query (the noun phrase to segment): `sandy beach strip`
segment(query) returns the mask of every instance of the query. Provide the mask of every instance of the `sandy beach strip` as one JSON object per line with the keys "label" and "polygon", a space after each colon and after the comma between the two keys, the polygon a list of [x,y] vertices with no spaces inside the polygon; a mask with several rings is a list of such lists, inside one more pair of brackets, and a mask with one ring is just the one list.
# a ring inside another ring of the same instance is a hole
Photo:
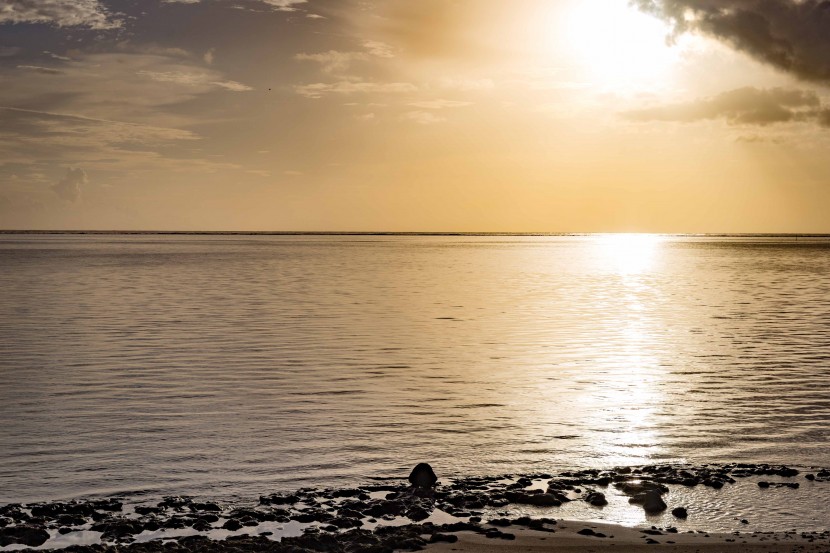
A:
{"label": "sandy beach strip", "polygon": [[[614,553],[650,553],[661,552],[684,553],[791,553],[830,552],[830,533],[741,533],[723,534],[698,532],[690,533],[673,533],[647,528],[632,528],[610,524],[560,520],[556,525],[550,527],[554,532],[540,531],[517,527],[499,528],[507,536],[495,539],[475,532],[462,532],[451,534],[459,539],[453,543],[443,542],[430,544],[426,550],[432,553],[456,552],[461,553],[536,552],[579,553],[603,552]],[[600,535],[586,535],[589,531]]]}

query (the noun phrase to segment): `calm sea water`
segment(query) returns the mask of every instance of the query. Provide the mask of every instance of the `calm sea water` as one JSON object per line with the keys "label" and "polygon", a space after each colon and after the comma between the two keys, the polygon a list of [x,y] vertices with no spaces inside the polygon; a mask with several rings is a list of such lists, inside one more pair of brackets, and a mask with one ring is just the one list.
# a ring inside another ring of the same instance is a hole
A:
{"label": "calm sea water", "polygon": [[61,235],[0,235],[0,503],[116,493],[186,494],[233,498],[310,485],[345,485],[406,473],[417,461],[430,461],[440,475],[468,475],[661,462],[768,462],[830,466],[830,240],[622,236],[555,237],[95,236]]}

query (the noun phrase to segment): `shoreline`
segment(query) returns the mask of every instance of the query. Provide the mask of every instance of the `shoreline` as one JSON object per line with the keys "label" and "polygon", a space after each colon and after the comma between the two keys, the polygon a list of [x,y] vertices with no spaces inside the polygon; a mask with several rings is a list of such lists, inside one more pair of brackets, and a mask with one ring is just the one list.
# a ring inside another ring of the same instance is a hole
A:
{"label": "shoreline", "polygon": [[[458,551],[501,551],[507,542],[522,543],[527,550],[544,550],[556,542],[558,548],[635,547],[709,548],[709,544],[757,546],[758,551],[775,544],[779,551],[791,551],[790,544],[824,544],[830,537],[830,520],[822,520],[822,527],[772,533],[748,526],[746,519],[734,524],[737,534],[706,532],[705,524],[713,522],[711,514],[692,505],[679,503],[685,496],[679,490],[701,487],[717,494],[728,494],[734,486],[750,486],[768,500],[792,500],[803,483],[823,496],[830,482],[830,469],[814,469],[806,472],[784,465],[731,464],[725,465],[659,465],[545,473],[447,479],[434,487],[435,477],[422,488],[402,481],[378,483],[351,488],[322,489],[304,488],[292,493],[261,495],[256,505],[227,505],[180,496],[166,497],[160,502],[125,497],[0,506],[0,551],[69,548],[74,553],[126,550],[151,553],[173,547],[203,550],[281,550],[292,545],[294,552],[364,550],[377,546],[382,551],[428,546],[440,552],[455,544]],[[609,505],[609,500],[632,513],[645,513],[644,522],[632,525],[590,520]],[[694,512],[696,528],[685,523],[690,512]],[[568,513],[587,513],[576,521]],[[582,511],[567,510],[574,505]]]}
{"label": "shoreline", "polygon": [[741,552],[754,553],[827,551],[830,546],[830,532],[814,533],[787,533],[781,532],[759,533],[755,532],[743,533],[669,532],[664,529],[632,527],[583,521],[561,520],[551,527],[556,531],[550,532],[523,528],[517,529],[510,528],[508,533],[514,537],[508,539],[488,538],[484,535],[470,532],[456,533],[457,541],[429,544],[426,549],[434,553],[455,551],[473,553],[497,553],[503,551],[554,551],[566,553],[572,552],[605,551],[636,553],[650,551],[670,551],[679,553],[712,552]]}

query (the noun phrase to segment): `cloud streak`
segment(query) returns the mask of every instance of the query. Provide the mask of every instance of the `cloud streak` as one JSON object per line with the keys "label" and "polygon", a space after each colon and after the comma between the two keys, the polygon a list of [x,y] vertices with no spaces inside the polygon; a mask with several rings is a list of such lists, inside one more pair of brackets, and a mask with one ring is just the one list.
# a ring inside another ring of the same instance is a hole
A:
{"label": "cloud streak", "polygon": [[830,110],[822,105],[821,100],[815,92],[777,88],[769,89],[760,89],[752,87],[745,87],[723,93],[716,96],[685,103],[666,105],[624,112],[623,116],[629,120],[643,122],[656,121],[689,123],[710,120],[723,120],[732,125],[745,125],[764,126],[789,122],[810,122],[825,127],[830,127]]}
{"label": "cloud streak", "polygon": [[409,93],[417,91],[417,87],[414,84],[405,82],[390,82],[386,83],[378,82],[352,81],[343,80],[338,82],[330,83],[315,83],[295,86],[295,90],[297,94],[311,98],[320,98],[326,95],[335,94],[339,94],[346,95],[360,93],[373,93],[388,94]]}

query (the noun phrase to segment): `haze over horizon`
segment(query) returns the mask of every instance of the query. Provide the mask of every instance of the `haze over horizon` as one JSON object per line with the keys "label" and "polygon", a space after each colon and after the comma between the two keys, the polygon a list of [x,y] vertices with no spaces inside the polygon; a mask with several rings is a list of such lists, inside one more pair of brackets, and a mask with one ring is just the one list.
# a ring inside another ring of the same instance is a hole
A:
{"label": "haze over horizon", "polygon": [[0,229],[41,229],[321,231],[830,233],[830,43],[828,2],[817,0],[516,0],[142,0],[2,0],[0,14]]}

